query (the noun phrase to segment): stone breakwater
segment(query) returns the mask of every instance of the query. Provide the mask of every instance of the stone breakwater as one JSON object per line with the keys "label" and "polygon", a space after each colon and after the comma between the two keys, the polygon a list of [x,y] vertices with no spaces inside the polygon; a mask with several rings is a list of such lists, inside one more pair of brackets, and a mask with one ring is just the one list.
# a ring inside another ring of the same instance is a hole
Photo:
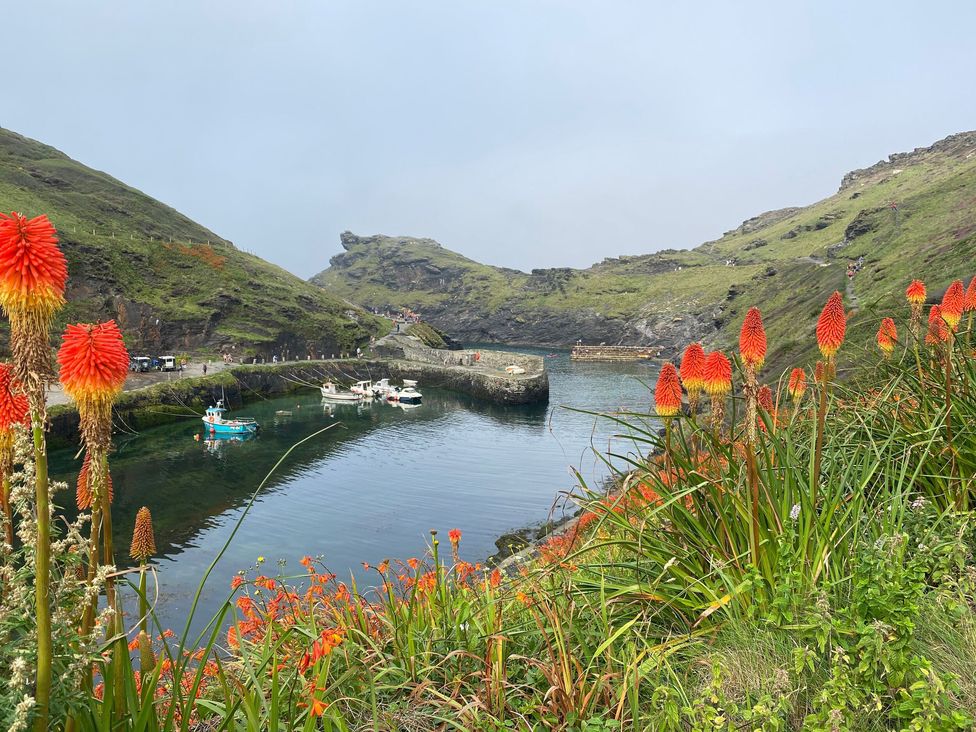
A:
{"label": "stone breakwater", "polygon": [[[511,405],[547,402],[549,390],[548,376],[541,358],[516,354],[482,353],[474,366],[464,366],[465,354],[473,356],[475,352],[426,350],[435,352],[424,356],[427,360],[412,360],[424,354],[400,352],[400,358],[381,357],[235,366],[207,376],[179,379],[123,392],[115,404],[114,417],[117,432],[137,431],[182,418],[200,417],[207,406],[223,398],[232,409],[255,399],[277,396],[318,387],[323,381],[330,380],[347,386],[358,380],[388,378],[395,382],[404,378],[418,380],[421,391],[426,386],[451,390],[494,403]],[[74,404],[62,404],[49,408],[49,430],[55,444],[77,444],[79,419]],[[515,364],[525,369],[525,373],[512,375],[504,371],[505,366]],[[461,356],[459,361],[442,360],[441,353]]]}

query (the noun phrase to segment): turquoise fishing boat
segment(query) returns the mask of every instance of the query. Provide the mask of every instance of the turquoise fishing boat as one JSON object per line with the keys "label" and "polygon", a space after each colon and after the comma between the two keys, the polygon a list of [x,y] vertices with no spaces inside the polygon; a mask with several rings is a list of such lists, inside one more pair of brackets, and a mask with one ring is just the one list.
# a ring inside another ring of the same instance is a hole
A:
{"label": "turquoise fishing boat", "polygon": [[205,430],[212,434],[223,434],[242,435],[256,433],[259,429],[259,425],[253,418],[245,417],[230,419],[223,419],[225,410],[222,399],[217,401],[216,405],[208,408],[202,420],[205,425]]}

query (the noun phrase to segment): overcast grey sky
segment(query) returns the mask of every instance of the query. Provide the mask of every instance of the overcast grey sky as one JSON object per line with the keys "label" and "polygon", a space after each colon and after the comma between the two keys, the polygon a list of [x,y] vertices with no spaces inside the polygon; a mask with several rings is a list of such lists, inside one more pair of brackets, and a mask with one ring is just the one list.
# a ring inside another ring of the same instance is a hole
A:
{"label": "overcast grey sky", "polygon": [[430,236],[474,259],[510,267],[586,266],[607,256],[693,246],[766,209],[811,202],[835,191],[843,172],[958,131],[975,128],[976,2],[833,2],[633,2],[622,0],[250,1],[6,0],[0,125],[39,139],[166,202],[236,243],[305,277],[325,268],[342,231]]}

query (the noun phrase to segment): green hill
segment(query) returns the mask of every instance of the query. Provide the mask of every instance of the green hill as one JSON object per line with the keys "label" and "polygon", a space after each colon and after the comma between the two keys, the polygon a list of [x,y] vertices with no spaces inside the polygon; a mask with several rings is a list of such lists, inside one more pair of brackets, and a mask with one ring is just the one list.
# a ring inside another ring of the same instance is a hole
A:
{"label": "green hill", "polygon": [[[431,240],[402,237],[341,235],[344,249],[313,282],[370,307],[410,307],[439,328],[462,340],[563,345],[576,341],[659,345],[672,349],[710,332],[716,344],[732,344],[746,306],[762,306],[781,362],[809,348],[816,316],[829,293],[838,288],[853,311],[852,337],[867,342],[877,326],[876,312],[914,276],[924,278],[934,296],[954,278],[974,275],[976,256],[976,132],[967,132],[845,175],[837,193],[812,205],[768,212],[746,221],[717,240],[689,249],[607,259],[587,269],[554,268],[523,272],[480,264],[446,249]],[[848,282],[847,263],[865,258],[854,278]]]}
{"label": "green hill", "polygon": [[69,264],[68,301],[61,321],[118,318],[130,348],[140,351],[211,352],[228,349],[236,355],[283,353],[286,349],[293,355],[351,350],[383,327],[380,321],[346,302],[257,257],[237,250],[232,244],[169,207],[107,175],[87,167],[51,147],[0,128],[0,211],[20,211],[27,215],[47,214],[57,228]]}

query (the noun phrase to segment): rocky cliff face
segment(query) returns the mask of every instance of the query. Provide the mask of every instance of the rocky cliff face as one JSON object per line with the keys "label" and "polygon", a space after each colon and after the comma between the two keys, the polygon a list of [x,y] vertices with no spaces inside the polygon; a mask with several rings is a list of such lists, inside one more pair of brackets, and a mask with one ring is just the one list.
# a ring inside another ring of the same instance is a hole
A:
{"label": "rocky cliff face", "polygon": [[[816,315],[832,290],[841,290],[852,309],[852,337],[868,336],[878,326],[867,311],[858,319],[857,305],[893,303],[911,277],[929,278],[932,292],[956,277],[971,277],[976,248],[976,132],[967,132],[845,175],[840,192],[810,206],[779,209],[750,218],[718,239],[689,250],[676,250],[607,259],[587,269],[555,268],[525,272],[482,265],[424,238],[341,235],[344,250],[312,282],[372,308],[411,308],[442,330],[463,341],[566,345],[576,342],[657,345],[672,353],[694,338],[717,344],[734,345],[740,320],[748,305],[759,304],[767,315],[774,363],[810,352]],[[854,280],[846,277],[848,261],[862,260]]]}

